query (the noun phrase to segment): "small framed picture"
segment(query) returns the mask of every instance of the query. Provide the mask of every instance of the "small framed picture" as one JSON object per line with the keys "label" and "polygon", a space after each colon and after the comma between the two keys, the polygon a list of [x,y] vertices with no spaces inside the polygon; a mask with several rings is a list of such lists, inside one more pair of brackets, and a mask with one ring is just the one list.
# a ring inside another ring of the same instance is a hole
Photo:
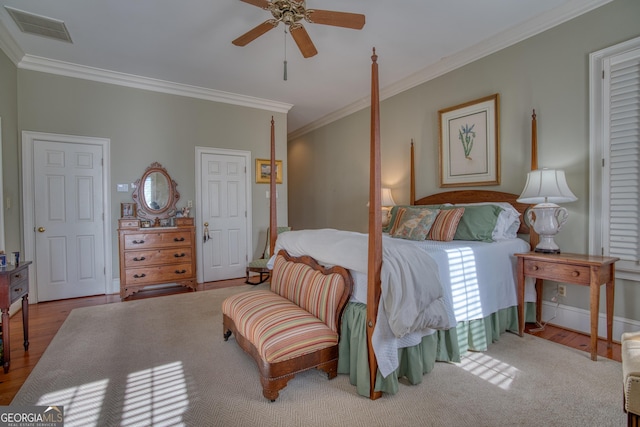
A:
{"label": "small framed picture", "polygon": [[137,208],[135,203],[121,203],[121,218],[136,218],[137,216]]}
{"label": "small framed picture", "polygon": [[[256,159],[256,183],[270,183],[271,169],[270,159]],[[283,174],[282,169],[282,160],[275,160],[276,170],[276,184],[282,184],[282,178]]]}
{"label": "small framed picture", "polygon": [[149,220],[141,220],[141,227],[144,228],[150,228],[151,226],[151,221]]}

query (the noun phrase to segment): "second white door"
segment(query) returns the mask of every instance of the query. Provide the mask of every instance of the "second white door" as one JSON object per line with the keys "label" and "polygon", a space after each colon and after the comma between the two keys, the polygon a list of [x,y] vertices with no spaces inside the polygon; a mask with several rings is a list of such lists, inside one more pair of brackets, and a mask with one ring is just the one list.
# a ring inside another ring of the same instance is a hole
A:
{"label": "second white door", "polygon": [[248,251],[247,246],[247,178],[246,157],[241,155],[203,153],[200,158],[201,182],[201,196],[202,218],[197,220],[202,222],[203,237],[202,250],[202,261],[203,281],[206,282],[244,277],[246,268]]}

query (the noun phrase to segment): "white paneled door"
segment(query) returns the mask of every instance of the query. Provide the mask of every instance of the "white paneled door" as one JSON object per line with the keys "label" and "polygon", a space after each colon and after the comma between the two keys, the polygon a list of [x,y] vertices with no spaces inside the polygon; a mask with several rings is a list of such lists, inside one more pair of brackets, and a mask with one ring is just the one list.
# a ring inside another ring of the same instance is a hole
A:
{"label": "white paneled door", "polygon": [[99,145],[57,142],[44,139],[35,139],[33,143],[35,252],[38,302],[100,294],[107,292],[105,275],[102,149]]}
{"label": "white paneled door", "polygon": [[202,254],[202,261],[203,281],[207,282],[241,277],[245,275],[247,260],[247,228],[248,223],[247,214],[247,180],[246,157],[241,155],[203,153],[200,158],[201,178],[200,186],[201,190],[202,219],[198,219],[202,224],[203,235]]}

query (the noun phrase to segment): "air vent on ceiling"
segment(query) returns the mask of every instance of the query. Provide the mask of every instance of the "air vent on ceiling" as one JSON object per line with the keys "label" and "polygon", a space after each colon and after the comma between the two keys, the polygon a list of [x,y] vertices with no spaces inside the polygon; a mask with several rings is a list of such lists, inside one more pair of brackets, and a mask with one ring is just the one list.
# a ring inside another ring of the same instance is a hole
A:
{"label": "air vent on ceiling", "polygon": [[5,8],[9,13],[21,31],[25,33],[38,35],[72,43],[71,38],[64,22],[59,20],[30,13],[5,6]]}

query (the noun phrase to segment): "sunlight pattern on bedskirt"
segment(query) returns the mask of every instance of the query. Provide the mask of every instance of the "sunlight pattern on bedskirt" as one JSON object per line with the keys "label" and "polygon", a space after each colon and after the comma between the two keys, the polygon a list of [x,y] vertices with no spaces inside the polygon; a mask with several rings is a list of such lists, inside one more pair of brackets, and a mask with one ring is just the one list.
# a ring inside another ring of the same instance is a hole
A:
{"label": "sunlight pattern on bedskirt", "polygon": [[[433,334],[423,337],[422,342],[415,346],[398,349],[400,367],[384,379],[378,371],[375,390],[391,394],[397,393],[399,385],[398,379],[404,377],[412,384],[419,384],[422,380],[423,376],[434,368],[436,362],[460,362],[462,355],[469,351],[485,351],[490,343],[497,341],[502,333],[518,330],[517,307],[513,306],[478,320],[459,322],[456,328],[445,331],[437,331]],[[351,302],[346,307],[343,316],[339,352],[338,373],[349,375],[351,384],[356,386],[358,394],[369,397],[369,378],[366,330],[366,304]],[[535,314],[535,303],[527,303],[525,307],[525,317],[530,321]]]}

